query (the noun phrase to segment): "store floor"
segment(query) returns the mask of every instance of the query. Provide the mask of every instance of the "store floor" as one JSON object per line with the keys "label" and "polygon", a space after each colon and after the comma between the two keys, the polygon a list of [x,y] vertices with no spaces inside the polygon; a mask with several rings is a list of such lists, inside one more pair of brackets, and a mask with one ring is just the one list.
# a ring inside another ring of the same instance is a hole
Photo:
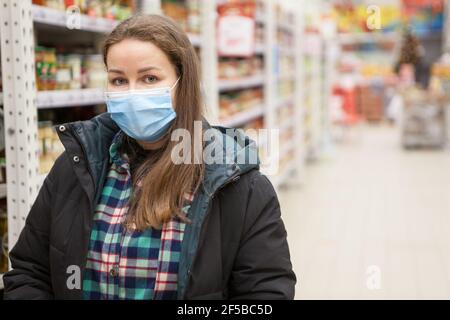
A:
{"label": "store floor", "polygon": [[346,144],[337,147],[324,159],[308,166],[302,179],[303,185],[281,190],[279,194],[283,218],[287,228],[292,260],[298,279],[296,299],[411,299],[450,298],[450,151],[405,151],[400,147],[398,129],[386,126],[364,126],[356,132],[349,136]]}

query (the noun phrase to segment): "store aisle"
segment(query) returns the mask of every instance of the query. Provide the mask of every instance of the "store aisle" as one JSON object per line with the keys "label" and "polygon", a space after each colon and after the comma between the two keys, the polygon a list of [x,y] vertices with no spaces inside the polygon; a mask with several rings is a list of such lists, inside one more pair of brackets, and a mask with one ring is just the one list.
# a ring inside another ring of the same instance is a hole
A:
{"label": "store aisle", "polygon": [[[293,264],[299,280],[295,299],[363,299],[400,298],[409,299],[450,298],[450,151],[404,151],[400,148],[398,129],[385,126],[369,126],[358,129],[361,137],[350,141],[343,146],[337,146],[332,156],[308,167],[303,186],[279,191],[283,217],[287,228]],[[380,289],[369,290],[367,284],[377,287],[378,274]]]}

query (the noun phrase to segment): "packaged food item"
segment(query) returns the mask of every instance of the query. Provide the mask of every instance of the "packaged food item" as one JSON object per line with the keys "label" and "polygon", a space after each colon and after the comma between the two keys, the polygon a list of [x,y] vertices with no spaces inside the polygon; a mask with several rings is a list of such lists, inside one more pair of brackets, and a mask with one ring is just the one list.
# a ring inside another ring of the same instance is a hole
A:
{"label": "packaged food item", "polygon": [[163,0],[161,4],[162,10],[164,14],[170,17],[180,24],[183,29],[187,32],[195,34],[199,34],[201,30],[201,17],[200,0],[188,0],[184,1],[176,0]]}
{"label": "packaged food item", "polygon": [[67,55],[66,63],[70,71],[71,78],[69,87],[71,88],[69,89],[80,89],[82,86],[82,55],[78,54],[69,54],[71,55]]}
{"label": "packaged food item", "polygon": [[40,90],[46,90],[47,78],[47,64],[45,63],[45,59],[44,52],[45,48],[40,46],[36,46],[35,49],[35,59],[36,77],[36,81],[37,89]]}
{"label": "packaged food item", "polygon": [[91,0],[87,2],[86,14],[93,17],[102,17],[103,15],[103,8],[100,0]]}
{"label": "packaged food item", "polygon": [[93,55],[88,55],[84,57],[84,65],[85,81],[85,86],[88,88],[101,88],[105,86],[107,79],[107,75],[104,67],[102,55],[95,54]]}
{"label": "packaged food item", "polygon": [[65,55],[58,55],[57,57],[57,61],[56,82],[56,89],[59,90],[66,90],[70,88],[71,78],[71,71],[67,63],[67,60]]}
{"label": "packaged food item", "polygon": [[39,173],[44,174],[50,171],[51,167],[53,164],[50,154],[52,141],[52,121],[40,121],[38,124],[38,136],[39,142],[38,146],[39,164]]}
{"label": "packaged food item", "polygon": [[47,72],[46,77],[46,86],[45,84],[46,90],[55,90],[56,88],[56,75],[57,71],[56,58],[56,50],[53,48],[46,48],[44,51],[44,59],[45,71]]}
{"label": "packaged food item", "polygon": [[235,114],[252,108],[262,104],[263,102],[263,92],[261,88],[253,88],[255,89],[250,89],[239,91],[223,93],[219,96],[220,113],[219,117],[222,119],[226,119],[226,118]]}
{"label": "packaged food item", "polygon": [[59,10],[65,10],[65,7],[64,0],[46,0],[42,1],[37,1],[43,3],[40,5],[44,5],[47,7]]}
{"label": "packaged food item", "polygon": [[219,62],[219,79],[232,79],[250,76],[262,73],[263,67],[263,62],[262,57],[255,56],[251,58],[221,58]]}

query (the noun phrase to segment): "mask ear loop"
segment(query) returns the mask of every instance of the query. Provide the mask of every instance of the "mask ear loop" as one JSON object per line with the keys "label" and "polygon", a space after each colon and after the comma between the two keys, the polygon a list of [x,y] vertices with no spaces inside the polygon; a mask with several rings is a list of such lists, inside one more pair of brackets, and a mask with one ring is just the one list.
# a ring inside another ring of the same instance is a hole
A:
{"label": "mask ear loop", "polygon": [[182,77],[179,77],[174,84],[170,89],[171,90],[173,90],[181,78]]}

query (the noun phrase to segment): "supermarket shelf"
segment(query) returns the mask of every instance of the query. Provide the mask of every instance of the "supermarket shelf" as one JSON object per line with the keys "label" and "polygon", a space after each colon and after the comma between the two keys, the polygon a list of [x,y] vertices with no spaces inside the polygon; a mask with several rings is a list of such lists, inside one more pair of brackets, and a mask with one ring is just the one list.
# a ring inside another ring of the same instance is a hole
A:
{"label": "supermarket shelf", "polygon": [[295,145],[295,140],[294,140],[281,144],[284,144],[280,150],[280,153],[279,158],[282,159],[292,150],[294,149],[296,144]]}
{"label": "supermarket shelf", "polygon": [[264,112],[264,107],[260,105],[239,113],[221,121],[222,125],[228,127],[236,127],[244,124],[259,117],[263,116]]}
{"label": "supermarket shelf", "polygon": [[339,34],[337,37],[338,42],[341,44],[359,44],[363,43],[384,42],[394,42],[399,41],[399,34],[395,32],[384,33],[380,32],[367,32],[365,33],[359,33]]}
{"label": "supermarket shelf", "polygon": [[290,33],[294,33],[294,29],[293,25],[287,22],[281,22],[281,21],[277,23],[277,27],[282,30]]}
{"label": "supermarket shelf", "polygon": [[260,43],[257,43],[255,46],[255,53],[260,55],[263,54],[264,54],[264,44]]}
{"label": "supermarket shelf", "polygon": [[295,57],[296,53],[294,48],[289,47],[279,46],[278,50],[281,55],[292,57]]}
{"label": "supermarket shelf", "polygon": [[0,199],[6,198],[7,196],[7,185],[5,184],[0,184]]}
{"label": "supermarket shelf", "polygon": [[[32,5],[33,18],[35,22],[48,25],[68,28],[67,24],[68,18],[67,20],[66,12],[59,10],[38,5]],[[120,21],[116,21],[99,17],[93,17],[83,14],[80,17],[80,30],[101,33],[110,33]],[[200,35],[194,34],[188,34],[190,40],[194,47],[201,47],[201,39]]]}
{"label": "supermarket shelf", "polygon": [[255,22],[260,24],[264,24],[265,22],[265,20],[263,14],[261,12],[257,12],[255,15]]}
{"label": "supermarket shelf", "polygon": [[280,127],[279,125],[280,132],[287,130],[292,127],[294,127],[296,123],[296,119],[294,118],[290,118],[281,123]]}
{"label": "supermarket shelf", "polygon": [[100,104],[104,103],[103,90],[101,89],[96,88],[92,89],[66,90],[42,91],[37,91],[37,107],[40,109],[55,108],[59,108],[76,106],[91,105]]}
{"label": "supermarket shelf", "polygon": [[[32,5],[33,18],[35,22],[43,24],[68,28],[67,24],[68,18],[67,20],[66,12],[59,10],[38,5]],[[86,31],[102,33],[106,33],[111,32],[118,23],[119,22],[103,18],[91,17],[82,13],[80,16],[80,22],[79,29]]]}
{"label": "supermarket shelf", "polygon": [[222,92],[244,89],[260,86],[264,85],[264,77],[261,73],[256,75],[232,80],[219,80],[219,91]]}
{"label": "supermarket shelf", "polygon": [[279,74],[275,77],[277,81],[290,80],[296,80],[296,74],[294,72],[290,71],[289,73],[281,73]]}
{"label": "supermarket shelf", "polygon": [[290,96],[285,98],[280,98],[276,106],[277,109],[281,108],[286,107],[293,104],[294,102],[294,96]]}

